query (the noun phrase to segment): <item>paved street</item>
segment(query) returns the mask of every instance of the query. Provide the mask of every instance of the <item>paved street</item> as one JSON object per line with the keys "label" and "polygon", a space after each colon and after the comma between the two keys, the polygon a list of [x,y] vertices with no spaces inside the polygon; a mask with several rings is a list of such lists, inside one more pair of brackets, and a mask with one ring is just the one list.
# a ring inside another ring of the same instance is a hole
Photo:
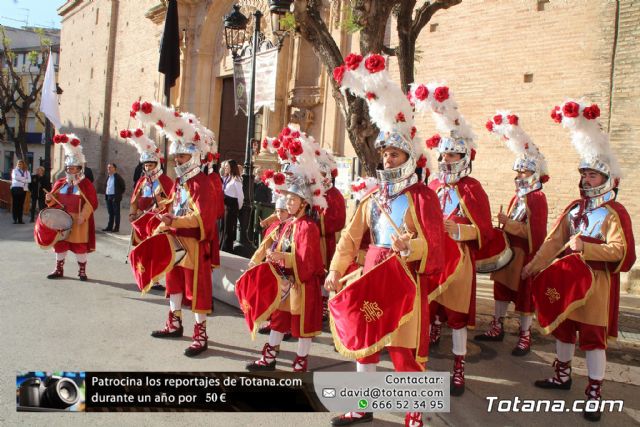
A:
{"label": "paved street", "polygon": [[[97,253],[90,254],[87,271],[90,282],[81,282],[76,278],[77,268],[74,257],[70,255],[65,266],[66,279],[53,281],[43,278],[54,268],[54,255],[38,248],[33,241],[31,225],[12,225],[10,215],[0,210],[0,247],[3,257],[0,271],[3,297],[0,301],[2,328],[0,395],[0,425],[115,425],[176,425],[281,426],[286,425],[327,426],[332,415],[328,413],[280,414],[197,413],[61,414],[15,413],[15,373],[22,370],[155,371],[242,371],[246,362],[256,357],[264,342],[262,336],[252,343],[240,312],[235,308],[216,301],[214,315],[208,319],[209,351],[194,359],[185,358],[181,353],[189,345],[193,316],[185,311],[185,336],[182,340],[166,341],[150,338],[149,331],[163,326],[168,304],[162,295],[154,293],[141,297],[132,280],[129,266],[124,264],[126,241],[99,232]],[[509,333],[504,342],[494,346],[476,345],[471,339],[475,332],[470,331],[466,376],[467,390],[463,397],[452,398],[452,413],[434,415],[428,425],[439,426],[479,426],[588,425],[579,414],[564,413],[560,414],[487,413],[487,396],[527,399],[564,399],[569,403],[582,398],[586,380],[584,352],[576,353],[573,390],[566,392],[545,392],[532,386],[533,381],[550,375],[555,346],[551,339],[534,332],[534,352],[525,358],[514,358],[509,354],[516,341],[516,322],[513,318],[506,324]],[[633,337],[639,332],[640,300],[636,297],[623,297],[622,329],[627,328],[629,338],[612,344],[608,352],[607,378],[604,387],[604,398],[624,399],[624,413],[605,413],[600,425],[618,426],[638,424],[640,419],[640,347]],[[354,364],[341,358],[333,349],[330,333],[325,332],[313,343],[309,365],[312,370],[353,371]],[[446,332],[443,342],[432,351],[428,369],[435,371],[449,371],[452,366],[450,330]],[[485,328],[492,310],[491,290],[482,279],[478,295],[479,329]],[[278,367],[289,372],[297,343],[284,343]],[[376,415],[375,426],[402,425],[403,414]],[[380,369],[391,370],[391,364],[386,356]],[[99,219],[96,228],[103,228],[103,219]]]}

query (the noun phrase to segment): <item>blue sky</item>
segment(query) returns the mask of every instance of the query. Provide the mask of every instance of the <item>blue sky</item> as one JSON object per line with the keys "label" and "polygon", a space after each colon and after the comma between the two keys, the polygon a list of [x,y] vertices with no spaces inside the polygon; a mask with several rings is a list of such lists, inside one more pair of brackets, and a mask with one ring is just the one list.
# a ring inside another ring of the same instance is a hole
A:
{"label": "blue sky", "polygon": [[60,28],[60,16],[57,15],[56,9],[66,2],[63,0],[0,0],[0,24],[19,28],[26,25],[28,19],[28,26],[39,26]]}

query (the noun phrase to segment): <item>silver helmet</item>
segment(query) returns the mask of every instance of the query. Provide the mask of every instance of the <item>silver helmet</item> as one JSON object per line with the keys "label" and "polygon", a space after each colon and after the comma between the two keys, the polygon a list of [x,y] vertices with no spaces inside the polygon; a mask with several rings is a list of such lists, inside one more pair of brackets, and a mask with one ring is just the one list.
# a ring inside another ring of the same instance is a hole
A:
{"label": "silver helmet", "polygon": [[391,132],[380,132],[375,143],[375,148],[381,151],[390,148],[395,148],[405,152],[408,156],[407,161],[401,165],[395,168],[385,169],[376,171],[378,180],[382,183],[397,184],[410,179],[415,174],[416,164],[415,153],[413,145],[410,141],[399,132],[395,130]]}
{"label": "silver helmet", "polygon": [[174,141],[170,146],[169,155],[187,154],[191,156],[188,161],[180,165],[175,166],[174,168],[177,177],[187,179],[191,177],[195,170],[200,171],[200,152],[195,144],[187,144],[179,143]]}
{"label": "silver helmet", "polygon": [[[438,163],[439,176],[442,181],[447,184],[454,183],[463,177],[467,176],[471,173],[472,151],[471,145],[473,141],[467,138],[456,137],[455,131],[451,130],[450,136],[441,137],[437,150],[439,154]],[[461,154],[461,159],[455,162],[447,163],[444,158],[444,154]]]}

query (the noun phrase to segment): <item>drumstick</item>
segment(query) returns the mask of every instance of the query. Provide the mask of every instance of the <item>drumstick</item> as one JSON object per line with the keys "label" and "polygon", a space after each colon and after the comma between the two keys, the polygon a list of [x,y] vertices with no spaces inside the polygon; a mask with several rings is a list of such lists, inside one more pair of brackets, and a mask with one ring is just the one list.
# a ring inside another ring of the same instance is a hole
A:
{"label": "drumstick", "polygon": [[132,226],[130,233],[130,237],[127,250],[126,252],[124,264],[128,264],[128,258],[131,248],[133,237],[133,233],[134,231]]}
{"label": "drumstick", "polygon": [[58,204],[64,208],[64,205],[57,200],[53,194],[53,192],[48,191],[45,189],[42,190],[46,193],[46,194],[50,196],[53,201]]}
{"label": "drumstick", "polygon": [[343,283],[355,276],[361,273],[363,269],[364,268],[360,267],[359,268],[341,278],[341,279],[338,280],[338,283]]}
{"label": "drumstick", "polygon": [[[500,208],[500,209],[499,213],[502,214],[503,212],[503,206],[501,203]],[[502,229],[503,229],[505,224],[500,224],[499,222],[499,228]]]}
{"label": "drumstick", "polygon": [[402,235],[402,232],[390,216],[386,211],[380,204],[376,197],[374,196],[375,197],[371,197],[371,198],[385,216],[386,218],[390,223],[395,232],[399,235],[398,236]]}
{"label": "drumstick", "polygon": [[[570,240],[564,244],[563,247],[551,258],[554,259],[556,258],[561,254],[568,248],[569,248],[571,240]],[[581,236],[582,232],[582,230],[575,235],[576,238]]]}

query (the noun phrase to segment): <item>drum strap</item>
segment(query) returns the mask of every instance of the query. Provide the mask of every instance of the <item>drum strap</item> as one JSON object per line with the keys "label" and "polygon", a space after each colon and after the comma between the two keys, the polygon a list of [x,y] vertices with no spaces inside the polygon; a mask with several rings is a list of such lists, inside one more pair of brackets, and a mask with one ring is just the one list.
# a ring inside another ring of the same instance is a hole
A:
{"label": "drum strap", "polygon": [[74,194],[74,186],[75,185],[71,184],[69,185],[68,185],[66,194],[70,195]]}

